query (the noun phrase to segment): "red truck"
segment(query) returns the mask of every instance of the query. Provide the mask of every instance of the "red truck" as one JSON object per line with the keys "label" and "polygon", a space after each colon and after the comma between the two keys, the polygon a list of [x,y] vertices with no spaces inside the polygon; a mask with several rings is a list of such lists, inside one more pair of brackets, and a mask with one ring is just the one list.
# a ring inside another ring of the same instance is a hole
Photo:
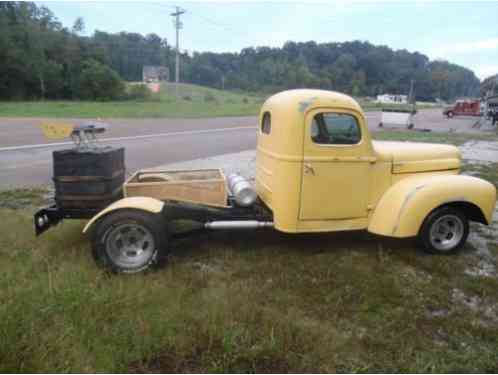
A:
{"label": "red truck", "polygon": [[481,116],[482,114],[481,108],[481,104],[479,100],[466,99],[462,99],[456,101],[453,105],[445,107],[443,111],[443,115],[448,116],[446,117],[451,118],[456,115],[475,116]]}

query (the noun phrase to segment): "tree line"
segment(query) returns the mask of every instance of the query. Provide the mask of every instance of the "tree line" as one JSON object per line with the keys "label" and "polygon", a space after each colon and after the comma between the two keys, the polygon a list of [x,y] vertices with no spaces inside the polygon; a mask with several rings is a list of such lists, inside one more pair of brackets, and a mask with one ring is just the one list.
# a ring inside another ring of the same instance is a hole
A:
{"label": "tree line", "polygon": [[401,94],[408,94],[411,80],[415,81],[415,93],[418,100],[433,100],[437,98],[448,100],[462,96],[474,96],[479,94],[480,82],[471,70],[445,61],[430,61],[428,57],[418,52],[409,52],[405,50],[393,50],[385,46],[376,46],[368,42],[358,41],[339,43],[318,43],[312,41],[299,43],[289,41],[281,48],[260,47],[243,49],[240,53],[194,53],[192,57],[186,57],[185,77],[192,82],[210,86],[219,87],[224,83],[225,87],[236,89],[259,90],[263,89],[274,91],[288,88],[311,87],[336,90],[358,96],[373,96],[384,93]]}
{"label": "tree line", "polygon": [[[336,90],[358,96],[373,96],[384,93],[408,94],[411,80],[415,81],[415,93],[418,100],[451,99],[463,96],[475,96],[479,94],[480,82],[471,70],[445,61],[432,61],[422,53],[396,50],[362,41],[338,43],[318,43],[310,42],[288,42],[281,48],[260,47],[243,49],[236,53],[195,52],[191,54],[182,53],[182,81],[211,87],[250,91],[271,92],[291,88],[307,87]],[[71,28],[63,26],[49,9],[29,2],[0,2],[0,99],[117,99],[126,97],[124,81],[141,81],[143,65],[164,65],[174,72],[174,50],[166,40],[155,34],[144,35],[124,32],[113,34],[97,30],[92,36],[83,36],[84,22],[80,17]]]}

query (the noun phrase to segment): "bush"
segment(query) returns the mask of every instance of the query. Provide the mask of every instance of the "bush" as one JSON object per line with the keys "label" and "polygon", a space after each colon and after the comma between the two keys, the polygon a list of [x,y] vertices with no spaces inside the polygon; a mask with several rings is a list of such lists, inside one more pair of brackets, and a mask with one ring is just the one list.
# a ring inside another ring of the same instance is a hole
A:
{"label": "bush", "polygon": [[132,84],[134,85],[130,85],[128,89],[127,98],[133,100],[147,100],[151,98],[152,97],[152,93],[148,86],[144,84]]}
{"label": "bush", "polygon": [[191,96],[187,95],[185,95],[181,98],[186,101],[190,101],[192,100]]}
{"label": "bush", "polygon": [[205,94],[204,99],[205,102],[212,102],[217,101],[216,97],[213,94],[209,92]]}
{"label": "bush", "polygon": [[77,87],[76,96],[81,99],[90,100],[109,100],[122,99],[126,97],[126,90],[125,85],[117,73],[109,67],[93,59],[87,59],[82,64],[82,68]]}
{"label": "bush", "polygon": [[248,104],[249,103],[249,99],[245,97],[244,97],[242,101],[243,101],[244,104]]}

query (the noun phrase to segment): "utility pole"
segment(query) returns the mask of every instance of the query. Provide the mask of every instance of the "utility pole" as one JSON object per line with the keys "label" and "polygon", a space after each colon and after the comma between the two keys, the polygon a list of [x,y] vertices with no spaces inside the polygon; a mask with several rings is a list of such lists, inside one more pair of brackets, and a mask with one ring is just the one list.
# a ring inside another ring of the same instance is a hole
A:
{"label": "utility pole", "polygon": [[176,50],[175,73],[175,92],[178,97],[178,84],[180,80],[179,76],[180,74],[180,61],[179,38],[179,30],[184,26],[180,20],[180,16],[186,12],[186,11],[177,6],[176,7],[176,12],[170,14],[174,18],[173,23],[175,27],[176,31]]}
{"label": "utility pole", "polygon": [[410,83],[410,89],[408,97],[408,102],[409,104],[413,104],[414,102],[414,86],[415,80],[412,79]]}

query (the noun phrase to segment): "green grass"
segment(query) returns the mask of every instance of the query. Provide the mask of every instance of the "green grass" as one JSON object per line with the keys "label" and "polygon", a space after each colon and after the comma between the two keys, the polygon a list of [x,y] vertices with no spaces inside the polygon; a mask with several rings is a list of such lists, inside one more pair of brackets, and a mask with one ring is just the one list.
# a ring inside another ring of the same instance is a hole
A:
{"label": "green grass", "polygon": [[178,97],[176,96],[174,86],[170,85],[164,86],[159,94],[146,101],[118,101],[102,102],[80,101],[56,101],[0,102],[0,117],[41,117],[60,118],[64,117],[85,118],[167,118],[190,117],[194,118],[207,117],[257,115],[264,98],[248,94],[236,93],[192,85],[180,84],[178,91]]}
{"label": "green grass", "polygon": [[[17,191],[0,195],[0,201],[24,200],[17,209],[1,208],[0,271],[0,372],[497,372],[498,330],[498,277],[470,277],[464,270],[480,263],[478,253],[471,243],[457,256],[428,256],[416,249],[413,242],[381,238],[362,232],[313,235],[287,235],[272,231],[211,233],[186,239],[172,245],[172,254],[166,269],[139,275],[111,276],[95,267],[88,243],[81,233],[83,222],[66,221],[37,239],[33,234],[31,216],[35,205],[40,205],[42,190]],[[466,170],[473,170],[498,184],[498,165],[475,169],[470,164]],[[475,309],[454,298],[455,290],[480,301]],[[496,234],[483,238],[497,266]]]}
{"label": "green grass", "polygon": [[[413,109],[412,105],[406,104],[385,103],[381,103],[370,101],[365,100],[362,98],[356,98],[359,103],[364,111],[379,111],[383,109],[394,109],[411,110]],[[417,110],[426,109],[436,108],[440,108],[439,106],[431,104],[426,104],[422,103],[416,105]]]}
{"label": "green grass", "polygon": [[[179,85],[177,94],[173,84],[162,85],[161,93],[153,95],[151,99],[140,101],[133,100],[123,101],[96,102],[90,101],[60,101],[56,100],[17,102],[0,102],[0,117],[37,117],[60,118],[190,118],[236,116],[256,116],[259,112],[261,105],[270,94],[224,91],[196,85],[184,84]],[[364,111],[379,110],[383,107],[379,103],[360,101]],[[404,106],[390,105],[397,108]]]}

